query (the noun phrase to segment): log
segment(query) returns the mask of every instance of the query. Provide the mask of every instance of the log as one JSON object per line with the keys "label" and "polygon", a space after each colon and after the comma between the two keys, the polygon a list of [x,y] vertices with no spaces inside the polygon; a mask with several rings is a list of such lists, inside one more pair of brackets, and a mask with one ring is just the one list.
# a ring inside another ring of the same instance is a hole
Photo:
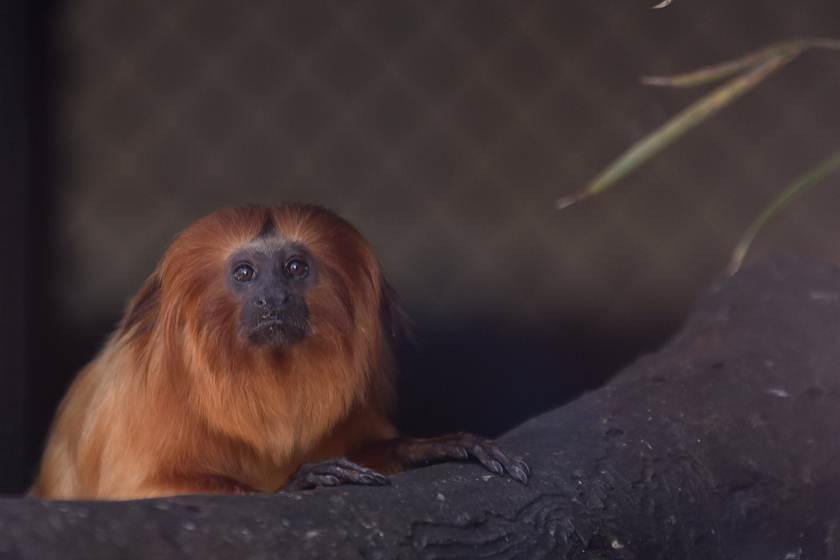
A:
{"label": "log", "polygon": [[596,559],[840,559],[840,268],[797,257],[779,257],[758,264],[716,285],[702,298],[683,329],[663,350],[638,360],[603,387],[525,423],[500,438],[507,447],[525,456],[533,470],[528,487],[492,475],[473,464],[441,464],[393,476],[391,487],[345,487],[272,495],[216,497],[194,496],[127,502],[43,502],[30,498],[0,499],[0,558],[156,558],[160,557],[305,559],[466,558],[521,559],[555,558]]}

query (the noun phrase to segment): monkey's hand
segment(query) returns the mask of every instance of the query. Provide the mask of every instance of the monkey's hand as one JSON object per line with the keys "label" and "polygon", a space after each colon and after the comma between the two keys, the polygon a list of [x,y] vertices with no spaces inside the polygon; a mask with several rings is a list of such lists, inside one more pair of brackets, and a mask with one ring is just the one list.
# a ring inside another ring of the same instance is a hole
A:
{"label": "monkey's hand", "polygon": [[359,453],[358,460],[365,464],[384,466],[386,471],[414,468],[440,462],[455,461],[476,461],[493,473],[502,476],[506,475],[523,484],[527,485],[530,473],[530,469],[524,460],[505,451],[495,442],[469,433],[462,432],[431,438],[399,438],[373,443]]}
{"label": "monkey's hand", "polygon": [[384,476],[371,469],[362,466],[343,458],[330,460],[316,463],[307,463],[302,465],[282,490],[287,491],[296,491],[328,486],[335,486],[349,484],[375,486],[382,486],[390,484],[389,480]]}
{"label": "monkey's hand", "polygon": [[427,464],[436,462],[458,460],[462,461],[469,460],[477,461],[488,470],[498,475],[507,475],[521,483],[527,485],[530,473],[530,469],[525,461],[504,451],[496,442],[468,433],[461,432],[433,438],[423,439],[402,439],[404,448],[400,454],[412,464]]}

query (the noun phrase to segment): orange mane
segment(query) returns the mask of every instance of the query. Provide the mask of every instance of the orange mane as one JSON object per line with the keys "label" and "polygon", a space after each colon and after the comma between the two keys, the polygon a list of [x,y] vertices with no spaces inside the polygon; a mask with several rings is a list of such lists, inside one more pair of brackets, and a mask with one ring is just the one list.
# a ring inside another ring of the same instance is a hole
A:
{"label": "orange mane", "polygon": [[[347,222],[322,208],[291,204],[271,208],[251,207],[221,210],[198,221],[176,237],[157,267],[128,306],[121,324],[101,353],[81,373],[62,404],[33,493],[43,495],[132,497],[177,491],[182,478],[197,476],[233,478],[256,490],[277,490],[301,461],[318,454],[319,446],[329,446],[330,433],[352,420],[379,426],[377,436],[394,434],[386,418],[392,399],[392,364],[387,333],[382,320],[388,294],[377,260],[361,235]],[[317,281],[306,297],[312,331],[304,340],[280,350],[254,347],[239,334],[237,305],[225,288],[227,260],[238,247],[257,241],[266,230],[307,248],[316,263]]]}

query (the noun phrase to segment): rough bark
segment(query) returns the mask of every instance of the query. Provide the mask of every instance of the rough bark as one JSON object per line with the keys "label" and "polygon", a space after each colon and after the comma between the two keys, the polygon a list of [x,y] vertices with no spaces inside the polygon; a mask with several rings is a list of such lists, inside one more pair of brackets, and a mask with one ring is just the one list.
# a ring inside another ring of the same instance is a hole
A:
{"label": "rough bark", "polygon": [[507,447],[524,455],[533,467],[530,486],[492,476],[473,464],[440,465],[394,476],[392,487],[350,487],[252,497],[189,497],[121,503],[45,503],[32,499],[0,499],[0,558],[144,558],[174,556],[204,558],[460,558],[713,559],[724,558],[789,559],[840,558],[840,270],[834,266],[795,258],[778,258],[751,268],[709,290],[683,330],[667,347],[634,363],[606,386],[521,425],[500,439]]}

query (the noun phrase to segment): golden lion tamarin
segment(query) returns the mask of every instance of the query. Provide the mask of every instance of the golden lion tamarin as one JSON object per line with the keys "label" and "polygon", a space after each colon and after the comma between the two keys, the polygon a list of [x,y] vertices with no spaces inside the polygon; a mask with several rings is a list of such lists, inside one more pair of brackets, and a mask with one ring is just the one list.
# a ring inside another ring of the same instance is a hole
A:
{"label": "golden lion tamarin", "polygon": [[81,499],[125,499],[191,493],[268,492],[344,484],[380,485],[389,482],[382,474],[437,461],[475,459],[492,471],[527,483],[528,467],[522,460],[507,454],[492,442],[466,433],[427,439],[399,438],[388,416],[394,399],[391,341],[401,314],[368,244],[350,224],[327,210],[314,206],[289,204],[271,208],[257,207],[226,209],[201,219],[178,236],[126,310],[123,319],[101,352],[78,376],[60,405],[31,494],[44,498]]}

